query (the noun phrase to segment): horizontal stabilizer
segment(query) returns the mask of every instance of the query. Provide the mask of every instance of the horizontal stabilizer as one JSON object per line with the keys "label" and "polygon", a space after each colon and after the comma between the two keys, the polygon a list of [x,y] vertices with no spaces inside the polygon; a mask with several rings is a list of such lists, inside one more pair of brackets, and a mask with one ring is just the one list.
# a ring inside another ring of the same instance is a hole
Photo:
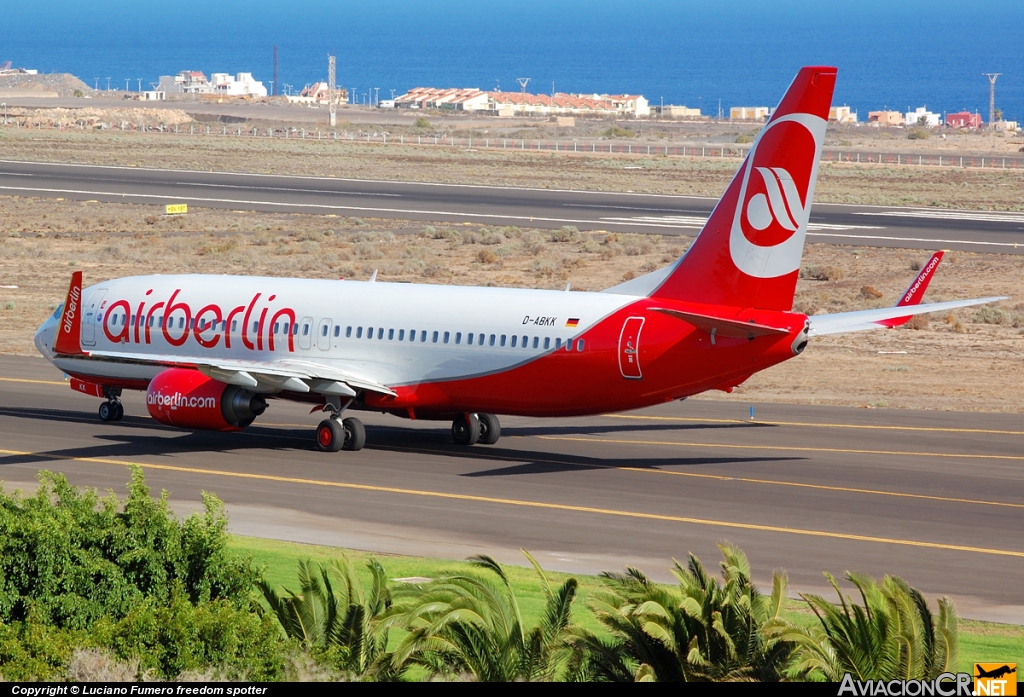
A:
{"label": "horizontal stabilizer", "polygon": [[814,336],[888,328],[887,321],[895,318],[927,313],[950,310],[995,302],[1008,299],[1004,296],[914,305],[909,305],[832,314],[811,316],[808,318],[810,326],[809,336]]}
{"label": "horizontal stabilizer", "polygon": [[669,315],[680,319],[713,336],[733,338],[741,338],[752,339],[759,336],[780,335],[785,335],[789,333],[787,329],[780,329],[757,324],[752,321],[748,322],[732,319],[725,319],[709,315],[664,308],[650,308],[654,311]]}

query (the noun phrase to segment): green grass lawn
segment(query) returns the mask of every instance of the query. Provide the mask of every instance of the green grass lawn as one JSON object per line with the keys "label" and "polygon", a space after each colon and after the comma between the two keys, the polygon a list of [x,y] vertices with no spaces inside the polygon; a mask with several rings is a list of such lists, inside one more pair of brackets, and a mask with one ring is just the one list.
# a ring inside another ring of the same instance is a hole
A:
{"label": "green grass lawn", "polygon": [[[257,538],[232,536],[229,548],[235,552],[252,556],[257,565],[265,567],[264,576],[270,584],[298,590],[297,565],[299,560],[325,562],[345,554],[364,574],[363,579],[369,581],[369,572],[365,570],[365,561],[374,556],[379,560],[391,579],[419,577],[434,578],[446,572],[466,572],[485,573],[462,561],[375,554],[337,548],[276,541]],[[960,620],[960,671],[972,672],[974,662],[1015,662],[1024,666],[1024,627],[966,620]],[[532,568],[506,565],[505,570],[513,585],[527,626],[533,625],[542,613],[545,599],[541,581]],[[587,607],[588,602],[604,587],[598,576],[575,575],[580,585],[572,619],[580,626],[593,631],[601,631],[601,627]],[[811,624],[816,620],[800,600],[789,600],[785,615],[788,620],[801,624]],[[557,572],[546,572],[552,584],[559,584],[571,575]],[[709,572],[717,568],[718,560],[703,560]],[[529,564],[524,556],[522,564]]]}

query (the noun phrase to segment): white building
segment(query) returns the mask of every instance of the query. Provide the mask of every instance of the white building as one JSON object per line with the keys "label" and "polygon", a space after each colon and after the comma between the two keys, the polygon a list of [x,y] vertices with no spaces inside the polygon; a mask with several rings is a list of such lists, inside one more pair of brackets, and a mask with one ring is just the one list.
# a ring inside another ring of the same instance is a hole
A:
{"label": "white building", "polygon": [[666,105],[660,109],[663,118],[678,119],[698,118],[702,115],[699,108],[690,108],[684,105]]}
{"label": "white building", "polygon": [[761,106],[757,107],[730,107],[730,120],[739,120],[762,121],[768,118],[770,112],[770,108],[766,106]]}
{"label": "white building", "polygon": [[830,108],[829,119],[831,121],[835,121],[839,123],[857,123],[858,119],[857,112],[855,112],[848,106],[845,105],[841,106],[833,106]]}
{"label": "white building", "polygon": [[911,112],[907,112],[905,116],[905,122],[907,126],[923,125],[927,127],[938,127],[941,123],[941,115],[926,110],[926,107],[920,107]]}
{"label": "white building", "polygon": [[210,78],[214,94],[232,97],[264,97],[268,96],[268,91],[261,81],[256,81],[250,73],[242,72],[234,76],[224,73],[213,73]]}

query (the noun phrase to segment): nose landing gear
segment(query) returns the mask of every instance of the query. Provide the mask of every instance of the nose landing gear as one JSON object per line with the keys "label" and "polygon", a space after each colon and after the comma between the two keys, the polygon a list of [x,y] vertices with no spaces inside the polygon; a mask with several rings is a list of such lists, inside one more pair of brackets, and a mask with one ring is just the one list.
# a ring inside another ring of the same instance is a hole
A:
{"label": "nose landing gear", "polygon": [[100,405],[98,412],[100,419],[105,422],[114,422],[122,420],[124,413],[124,409],[119,399],[121,392],[121,388],[108,388],[104,387],[103,393],[107,400]]}

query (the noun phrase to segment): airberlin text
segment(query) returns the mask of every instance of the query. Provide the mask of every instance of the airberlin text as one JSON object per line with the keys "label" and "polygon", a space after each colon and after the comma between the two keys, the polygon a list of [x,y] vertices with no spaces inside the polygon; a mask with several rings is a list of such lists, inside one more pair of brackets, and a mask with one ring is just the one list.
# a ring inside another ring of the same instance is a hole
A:
{"label": "airberlin text", "polygon": [[179,392],[169,395],[165,395],[158,392],[156,393],[147,393],[147,403],[153,405],[174,409],[181,408],[203,408],[212,409],[217,408],[217,400],[213,397],[187,397]]}
{"label": "airberlin text", "polygon": [[[278,296],[271,295],[261,302],[262,293],[256,293],[248,303],[228,309],[213,303],[207,304],[196,311],[186,302],[179,300],[180,289],[175,289],[166,300],[148,304],[145,299],[134,308],[128,300],[121,299],[110,304],[102,314],[103,331],[107,339],[115,343],[151,344],[154,338],[161,336],[170,346],[179,347],[185,344],[191,335],[200,347],[210,349],[217,347],[223,338],[223,347],[231,350],[233,341],[241,341],[241,346],[250,351],[273,351],[278,348],[274,342],[287,339],[287,352],[294,352],[294,327],[296,320],[295,311],[289,307],[275,308],[271,305]],[[275,331],[275,326],[284,329],[279,333]],[[153,291],[149,289],[144,295],[149,296]],[[239,331],[233,329],[240,323]]]}
{"label": "airberlin text", "polygon": [[244,695],[264,695],[269,691],[269,687],[253,685],[241,687],[201,686],[155,686],[133,685],[129,686],[115,685],[98,685],[94,684],[72,685],[24,686],[17,684],[12,686],[11,694],[29,697],[56,697],[60,695],[187,695],[226,695],[233,697]]}
{"label": "airberlin text", "polygon": [[851,695],[855,697],[873,697],[877,696],[896,697],[956,697],[973,695],[971,684],[972,676],[967,673],[943,673],[933,680],[869,680],[865,681],[855,680],[851,674],[846,673],[840,685],[838,695]]}

